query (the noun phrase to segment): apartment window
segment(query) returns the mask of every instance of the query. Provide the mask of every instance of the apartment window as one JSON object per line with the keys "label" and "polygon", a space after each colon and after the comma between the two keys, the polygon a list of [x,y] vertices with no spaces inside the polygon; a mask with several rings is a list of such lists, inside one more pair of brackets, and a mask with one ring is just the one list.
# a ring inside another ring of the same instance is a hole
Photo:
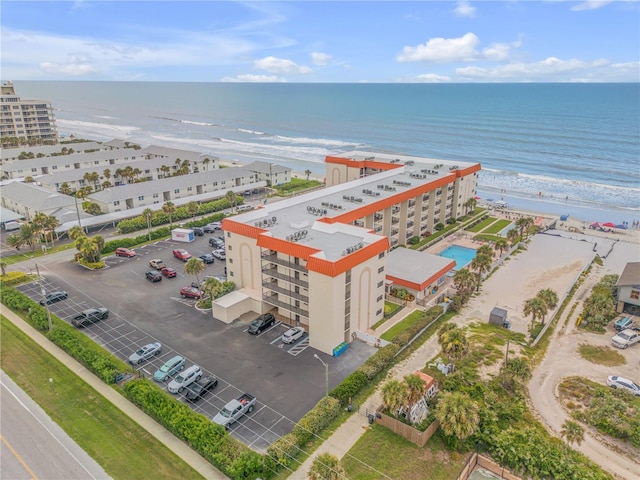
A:
{"label": "apartment window", "polygon": [[234,276],[234,272],[232,271],[230,271],[229,274],[232,278]]}
{"label": "apartment window", "polygon": [[384,271],[384,266],[383,266],[378,269],[378,273],[383,273]]}
{"label": "apartment window", "polygon": [[231,232],[227,232],[227,237],[230,238],[231,238]]}
{"label": "apartment window", "polygon": [[55,170],[59,167],[57,165],[53,165],[52,168],[54,170]]}
{"label": "apartment window", "polygon": [[636,290],[631,290],[630,297],[630,299],[637,300],[640,298],[640,291]]}
{"label": "apartment window", "polygon": [[187,187],[187,191],[192,191],[192,187]]}
{"label": "apartment window", "polygon": [[230,244],[228,247],[229,252],[230,251],[232,250],[232,246]]}
{"label": "apartment window", "polygon": [[175,194],[179,194],[180,192],[180,190],[179,189],[175,189],[174,192]]}
{"label": "apartment window", "polygon": [[383,300],[383,296],[381,295],[377,297],[377,302],[379,302]]}
{"label": "apartment window", "polygon": [[384,282],[383,281],[379,281],[381,282],[378,282],[377,287],[380,288],[383,286]]}
{"label": "apartment window", "polygon": [[381,252],[378,257],[380,259],[384,258],[385,254],[385,252]]}
{"label": "apartment window", "polygon": [[152,198],[158,198],[159,194],[156,193],[152,195]]}
{"label": "apartment window", "polygon": [[228,261],[231,265],[233,263],[233,259],[231,258],[229,258]]}
{"label": "apartment window", "polygon": [[99,163],[99,160],[95,160],[94,163],[95,165],[99,165],[100,161]]}
{"label": "apartment window", "polygon": [[214,187],[218,185],[218,183],[217,182],[213,182],[212,184]]}
{"label": "apartment window", "polygon": [[295,286],[295,293],[298,294],[300,293],[300,288],[299,286]]}
{"label": "apartment window", "polygon": [[32,173],[37,173],[37,168],[33,168],[31,169]]}
{"label": "apartment window", "polygon": [[120,201],[115,201],[113,202],[114,206],[116,206],[120,204]]}
{"label": "apartment window", "polygon": [[382,309],[378,309],[380,310],[377,310],[376,315],[377,316],[381,315],[382,313]]}

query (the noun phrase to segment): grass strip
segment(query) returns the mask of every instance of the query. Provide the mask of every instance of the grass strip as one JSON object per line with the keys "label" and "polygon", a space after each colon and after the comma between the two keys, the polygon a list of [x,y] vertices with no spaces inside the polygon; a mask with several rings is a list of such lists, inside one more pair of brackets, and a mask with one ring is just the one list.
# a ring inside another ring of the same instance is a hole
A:
{"label": "grass strip", "polygon": [[416,310],[385,332],[381,337],[381,338],[385,340],[390,341],[394,338],[400,333],[408,328],[422,318],[425,317],[425,312],[422,310]]}
{"label": "grass strip", "polygon": [[513,222],[510,220],[502,219],[494,223],[489,227],[485,229],[483,233],[488,234],[496,234],[500,232],[505,228]]}
{"label": "grass strip", "polygon": [[493,223],[498,219],[494,217],[489,217],[472,227],[468,229],[467,230],[474,233],[478,233],[479,232]]}
{"label": "grass strip", "polygon": [[[34,342],[3,315],[0,319],[2,334],[0,339],[2,368],[50,417],[114,479],[146,479],[151,471],[154,479],[191,478],[202,478],[198,473],[154,437],[83,381],[68,368]],[[49,378],[54,378],[53,389],[49,385]]]}

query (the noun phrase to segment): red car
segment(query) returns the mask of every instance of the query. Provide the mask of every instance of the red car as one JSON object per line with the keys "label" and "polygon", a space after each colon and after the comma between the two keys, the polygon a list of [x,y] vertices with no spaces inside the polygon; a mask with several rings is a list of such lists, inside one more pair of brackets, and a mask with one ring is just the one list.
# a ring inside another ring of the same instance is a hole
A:
{"label": "red car", "polygon": [[201,295],[200,289],[189,286],[186,287],[182,287],[180,291],[180,295],[184,298],[189,298],[200,299]]}
{"label": "red car", "polygon": [[192,255],[185,250],[183,249],[177,249],[172,252],[175,258],[182,260],[183,262],[187,262],[191,257],[192,259]]}
{"label": "red car", "polygon": [[174,269],[170,267],[165,267],[161,269],[161,272],[164,276],[168,278],[172,278],[177,276],[177,271]]}
{"label": "red car", "polygon": [[127,248],[121,247],[120,247],[115,250],[115,255],[117,256],[128,257],[132,257],[136,256],[136,252]]}

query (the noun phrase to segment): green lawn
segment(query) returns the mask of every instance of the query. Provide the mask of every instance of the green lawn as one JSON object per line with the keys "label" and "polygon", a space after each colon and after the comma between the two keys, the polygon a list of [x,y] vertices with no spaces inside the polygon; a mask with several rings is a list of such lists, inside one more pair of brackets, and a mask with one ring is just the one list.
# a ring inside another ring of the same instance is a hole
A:
{"label": "green lawn", "polygon": [[494,223],[489,227],[484,230],[483,233],[488,234],[496,234],[500,232],[505,228],[513,222],[511,220],[501,219]]}
{"label": "green lawn", "polygon": [[468,229],[468,231],[475,233],[479,232],[490,225],[497,220],[495,217],[489,217],[474,226]]}
{"label": "green lawn", "polygon": [[384,427],[374,424],[361,437],[340,462],[346,470],[346,477],[352,480],[376,480],[383,478],[380,472],[395,480],[448,480],[455,479],[463,466],[465,458],[459,454],[447,450],[437,433],[430,439],[424,447],[419,447]]}
{"label": "green lawn", "polygon": [[607,346],[597,346],[585,344],[581,344],[578,348],[578,351],[583,358],[593,363],[609,366],[613,366],[624,365],[626,362],[625,357],[615,350]]}
{"label": "green lawn", "polygon": [[318,187],[322,185],[322,183],[316,180],[309,180],[297,178],[292,178],[291,181],[285,184],[273,187],[277,192],[278,195],[285,196],[291,195],[292,193],[299,192]]}
{"label": "green lawn", "polygon": [[[23,390],[41,406],[50,417],[115,479],[142,479],[151,476],[155,479],[167,479],[182,478],[187,479],[202,478],[198,473],[136,423],[98,393],[64,365],[40,347],[2,315],[1,320],[2,335],[0,339],[2,368]],[[48,378],[54,378],[53,389],[49,385]]]}
{"label": "green lawn", "polygon": [[425,312],[418,310],[412,313],[385,332],[381,337],[381,338],[385,340],[390,341],[401,332],[403,331],[425,316]]}

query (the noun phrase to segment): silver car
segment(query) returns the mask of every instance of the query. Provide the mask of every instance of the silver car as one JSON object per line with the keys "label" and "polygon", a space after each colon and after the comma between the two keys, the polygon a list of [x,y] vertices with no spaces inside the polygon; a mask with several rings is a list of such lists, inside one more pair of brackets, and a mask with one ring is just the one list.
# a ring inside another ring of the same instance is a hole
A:
{"label": "silver car", "polygon": [[615,389],[619,388],[627,391],[633,394],[633,395],[640,396],[640,385],[639,385],[632,381],[623,377],[617,376],[609,376],[607,379],[607,385]]}
{"label": "silver car", "polygon": [[182,372],[178,375],[168,384],[167,389],[170,393],[181,393],[186,387],[199,380],[202,376],[202,371],[200,367],[196,365],[193,365]]}
{"label": "silver car", "polygon": [[134,365],[139,364],[144,361],[152,357],[160,354],[162,350],[162,346],[159,342],[155,342],[143,346],[129,356],[129,362]]}

